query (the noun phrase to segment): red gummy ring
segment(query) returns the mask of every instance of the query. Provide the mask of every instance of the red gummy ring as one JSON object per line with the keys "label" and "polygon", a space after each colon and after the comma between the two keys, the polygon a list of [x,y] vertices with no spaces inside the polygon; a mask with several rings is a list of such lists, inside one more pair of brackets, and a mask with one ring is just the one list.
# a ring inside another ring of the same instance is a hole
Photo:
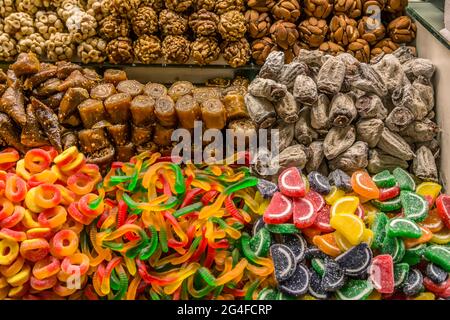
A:
{"label": "red gummy ring", "polygon": [[0,170],[7,170],[15,166],[15,164],[20,158],[18,151],[12,148],[7,148],[0,152]]}
{"label": "red gummy ring", "polygon": [[13,203],[9,200],[5,198],[0,198],[0,220],[3,220],[13,214],[14,208],[14,207]]}
{"label": "red gummy ring", "polygon": [[60,270],[60,263],[58,259],[52,256],[49,256],[45,258],[36,262],[34,266],[33,265],[32,273],[34,277],[40,280],[50,277],[57,274]]}
{"label": "red gummy ring", "polygon": [[30,286],[34,289],[38,291],[41,291],[53,288],[56,284],[58,280],[56,275],[40,280],[32,276],[31,275],[30,282]]}
{"label": "red gummy ring", "polygon": [[23,179],[18,176],[14,174],[7,174],[6,178],[5,195],[10,201],[18,203],[24,200],[27,192],[27,184]]}
{"label": "red gummy ring", "polygon": [[49,184],[43,184],[36,187],[35,197],[35,201],[36,205],[42,208],[46,209],[53,208],[59,205],[62,199],[61,193],[59,189],[55,185]]}
{"label": "red gummy ring", "polygon": [[12,230],[7,228],[3,228],[0,230],[0,234],[5,238],[7,238],[11,240],[19,242],[23,241],[27,239],[25,232]]}
{"label": "red gummy ring", "polygon": [[51,157],[49,153],[42,149],[33,149],[29,151],[25,155],[24,159],[25,163],[25,168],[32,173],[37,173],[41,172],[50,167],[51,161],[52,161]]}
{"label": "red gummy ring", "polygon": [[69,215],[76,221],[84,225],[87,225],[91,223],[93,219],[90,219],[81,213],[78,208],[78,204],[79,203],[75,202],[71,204],[70,204],[67,211],[68,211]]}
{"label": "red gummy ring", "polygon": [[36,262],[46,257],[49,252],[50,248],[49,244],[46,240],[42,238],[32,239],[23,241],[20,246],[20,253],[22,257],[29,261]]}
{"label": "red gummy ring", "polygon": [[33,228],[26,231],[27,238],[30,239],[42,238],[47,239],[51,237],[52,236],[52,232],[50,228]]}
{"label": "red gummy ring", "polygon": [[8,217],[0,221],[0,227],[3,228],[12,228],[18,224],[23,218],[25,214],[25,208],[21,206],[15,206],[13,213]]}
{"label": "red gummy ring", "polygon": [[42,146],[44,147],[40,147],[40,149],[45,150],[49,155],[52,162],[58,155],[58,151],[52,146]]}
{"label": "red gummy ring", "polygon": [[38,217],[38,221],[41,226],[51,228],[53,229],[58,227],[64,224],[64,223],[67,219],[67,212],[65,208],[61,206],[56,206],[56,207],[44,210],[44,211],[40,213]]}
{"label": "red gummy ring", "polygon": [[51,250],[53,254],[59,257],[63,257],[72,256],[77,250],[79,242],[78,235],[74,231],[70,230],[62,230],[56,233],[51,242]]}
{"label": "red gummy ring", "polygon": [[102,201],[98,207],[98,208],[94,210],[90,209],[89,204],[93,201],[97,200],[99,196],[94,194],[87,194],[80,198],[78,205],[79,210],[86,216],[90,218],[95,218],[101,214],[104,210],[104,202]]}
{"label": "red gummy ring", "polygon": [[84,254],[80,253],[76,253],[71,256],[64,258],[63,262],[61,264],[61,270],[67,274],[71,275],[76,274],[82,275],[86,274],[89,268],[89,258]]}

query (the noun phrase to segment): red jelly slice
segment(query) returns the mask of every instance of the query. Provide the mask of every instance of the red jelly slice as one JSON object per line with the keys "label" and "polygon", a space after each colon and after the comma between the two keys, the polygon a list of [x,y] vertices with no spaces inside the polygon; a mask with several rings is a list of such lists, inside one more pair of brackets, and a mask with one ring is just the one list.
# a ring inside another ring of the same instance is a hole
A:
{"label": "red jelly slice", "polygon": [[380,195],[378,199],[380,201],[384,201],[395,198],[396,197],[400,194],[400,190],[399,186],[393,186],[395,187],[388,188],[384,188],[380,189]]}
{"label": "red jelly slice", "polygon": [[309,227],[313,225],[317,216],[317,212],[314,208],[313,204],[310,200],[303,198],[297,198],[299,199],[294,199],[293,204],[293,222],[297,228],[301,229]]}
{"label": "red jelly slice", "polygon": [[315,211],[318,211],[322,209],[325,205],[325,201],[323,196],[316,192],[311,190],[306,194],[304,198],[311,201],[314,207]]}
{"label": "red jelly slice", "polygon": [[380,255],[373,258],[372,264],[370,268],[370,278],[373,284],[375,289],[379,292],[385,294],[392,294],[394,291],[394,277],[393,260],[391,256],[386,254],[387,255]]}
{"label": "red jelly slice", "polygon": [[287,169],[282,172],[278,179],[279,188],[282,193],[287,196],[292,197],[301,197],[305,196],[306,188],[300,172],[297,168],[293,167]]}
{"label": "red jelly slice", "polygon": [[439,215],[446,226],[448,228],[450,228],[450,196],[441,194],[436,200],[436,204]]}
{"label": "red jelly slice", "polygon": [[326,233],[333,232],[335,229],[331,227],[330,222],[330,211],[331,207],[328,204],[324,205],[322,209],[317,212],[317,216],[314,222],[314,226],[321,231]]}
{"label": "red jelly slice", "polygon": [[426,277],[423,279],[423,283],[426,289],[438,295],[443,293],[448,289],[450,288],[450,277],[445,281],[443,283],[439,284],[434,283],[430,278]]}
{"label": "red jelly slice", "polygon": [[270,204],[266,209],[263,217],[265,223],[270,224],[279,224],[287,222],[292,218],[293,205],[290,199],[279,192],[276,192],[272,198]]}

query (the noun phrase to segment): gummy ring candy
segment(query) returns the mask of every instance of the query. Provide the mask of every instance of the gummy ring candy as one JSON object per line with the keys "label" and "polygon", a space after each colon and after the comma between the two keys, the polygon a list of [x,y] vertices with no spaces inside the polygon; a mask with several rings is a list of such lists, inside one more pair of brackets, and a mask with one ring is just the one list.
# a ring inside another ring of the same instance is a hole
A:
{"label": "gummy ring candy", "polygon": [[37,187],[35,188],[31,188],[27,193],[25,199],[25,204],[28,210],[33,211],[31,212],[38,213],[44,211],[44,208],[42,208],[39,206],[37,204],[35,200],[36,196]]}
{"label": "gummy ring candy", "polygon": [[75,201],[76,195],[75,193],[61,185],[57,184],[58,185],[55,185],[59,190],[61,194],[62,198],[61,201],[61,205],[67,206],[71,204],[71,203]]}
{"label": "gummy ring candy", "polygon": [[19,253],[19,244],[15,241],[8,239],[3,239],[1,240],[0,241],[0,265],[10,265],[17,257]]}
{"label": "gummy ring candy", "polygon": [[27,181],[32,177],[31,173],[25,168],[25,163],[23,158],[16,163],[16,174],[22,178]]}
{"label": "gummy ring candy", "polygon": [[78,203],[78,207],[81,212],[86,216],[90,218],[94,218],[100,215],[104,210],[104,203],[105,202],[101,201],[99,206],[94,210],[92,210],[89,206],[90,203],[98,199],[99,197],[98,195],[92,194],[87,194],[80,198],[80,199]]}
{"label": "gummy ring candy", "polygon": [[89,193],[93,190],[95,186],[95,182],[91,177],[86,174],[79,172],[75,174],[70,176],[67,180],[67,184],[68,188],[76,194],[79,195],[84,195]]}
{"label": "gummy ring candy", "polygon": [[44,210],[44,211],[39,214],[38,219],[39,224],[43,226],[44,227],[48,227],[53,229],[63,225],[67,218],[67,212],[65,208],[61,206],[56,206],[56,207]]}
{"label": "gummy ring candy", "polygon": [[29,279],[31,275],[31,268],[28,264],[24,264],[21,270],[16,274],[8,278],[7,281],[11,286],[18,287],[24,285]]}
{"label": "gummy ring candy", "polygon": [[50,154],[44,150],[40,149],[33,149],[29,151],[25,155],[24,159],[25,163],[25,168],[32,173],[38,173],[43,171],[49,167],[52,160]]}
{"label": "gummy ring candy", "polygon": [[27,229],[26,234],[28,239],[45,238],[49,238],[52,234],[51,229],[49,228],[33,228],[28,230]]}
{"label": "gummy ring candy", "polygon": [[55,183],[58,179],[58,177],[56,173],[51,170],[47,169],[39,173],[33,175],[28,181],[28,185],[31,187],[35,187],[45,183],[51,184]]}
{"label": "gummy ring candy", "polygon": [[51,242],[51,250],[53,254],[59,257],[65,257],[73,255],[76,251],[78,247],[79,240],[77,235],[74,231],[70,230],[62,230],[55,234]]}
{"label": "gummy ring candy", "polygon": [[82,214],[78,208],[78,202],[73,202],[75,203],[70,204],[67,210],[70,216],[76,221],[84,225],[89,225],[92,221],[93,220]]}
{"label": "gummy ring candy", "polygon": [[43,279],[40,280],[32,276],[31,275],[30,282],[30,286],[34,289],[40,291],[53,288],[56,284],[58,280],[56,275]]}
{"label": "gummy ring candy", "polygon": [[31,239],[23,241],[20,246],[20,252],[22,256],[27,260],[35,262],[44,258],[49,253],[50,247],[47,241],[42,238],[36,239]]}
{"label": "gummy ring candy", "polygon": [[0,221],[8,217],[12,214],[14,210],[14,206],[12,202],[9,200],[5,198],[0,198]]}
{"label": "gummy ring candy", "polygon": [[60,263],[58,259],[52,256],[49,256],[45,258],[36,262],[33,268],[32,272],[34,277],[39,280],[47,278],[57,274],[60,270]]}
{"label": "gummy ring candy", "polygon": [[10,201],[15,202],[20,202],[24,200],[26,195],[27,189],[27,185],[25,181],[21,178],[14,174],[7,174],[6,178],[5,195]]}
{"label": "gummy ring candy", "polygon": [[15,164],[20,158],[18,151],[12,148],[6,148],[0,152],[0,170],[7,170],[14,166]]}
{"label": "gummy ring candy", "polygon": [[0,272],[4,277],[8,278],[18,273],[22,268],[25,261],[19,254],[12,264],[8,265],[0,266]]}
{"label": "gummy ring candy", "polygon": [[13,213],[8,217],[0,221],[0,227],[5,228],[12,228],[18,224],[23,218],[25,214],[25,208],[24,208],[20,206],[15,206],[14,209]]}
{"label": "gummy ring candy", "polygon": [[36,205],[42,208],[47,209],[55,207],[60,203],[62,198],[61,193],[57,187],[51,184],[43,184],[36,187],[35,196],[35,201]]}
{"label": "gummy ring candy", "polygon": [[69,257],[65,257],[62,263],[61,264],[61,270],[67,274],[71,275],[72,274],[76,273],[80,275],[82,275],[86,274],[89,268],[89,258],[84,254],[80,253],[76,253]]}
{"label": "gummy ring candy", "polygon": [[12,230],[7,228],[4,228],[0,230],[0,237],[14,241],[19,242],[26,240],[26,236],[25,232]]}
{"label": "gummy ring candy", "polygon": [[44,146],[40,147],[40,148],[48,153],[51,159],[51,161],[55,161],[54,160],[58,155],[59,154],[57,150],[52,146]]}

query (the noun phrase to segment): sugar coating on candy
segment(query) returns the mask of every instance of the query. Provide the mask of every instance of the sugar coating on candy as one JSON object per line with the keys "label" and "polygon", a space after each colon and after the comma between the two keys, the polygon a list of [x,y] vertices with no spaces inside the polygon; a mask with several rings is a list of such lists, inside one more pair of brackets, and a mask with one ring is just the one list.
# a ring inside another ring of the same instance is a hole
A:
{"label": "sugar coating on candy", "polygon": [[405,247],[404,243],[401,239],[397,238],[391,238],[387,236],[386,236],[383,242],[382,247],[382,253],[389,254],[393,257],[395,263],[400,262],[405,254]]}
{"label": "sugar coating on candy", "polygon": [[304,259],[306,251],[307,245],[306,240],[299,234],[295,234],[291,235],[281,235],[282,243],[283,244],[289,247],[294,255],[297,264],[298,263],[300,262]]}
{"label": "sugar coating on candy", "polygon": [[265,228],[261,228],[253,237],[250,241],[250,246],[251,248],[257,256],[261,257],[265,257],[268,253],[270,248],[271,242],[271,235],[269,231]]}
{"label": "sugar coating on candy", "polygon": [[345,274],[352,276],[356,276],[366,272],[371,263],[372,259],[372,252],[366,243],[362,243],[357,245],[336,258],[335,260],[344,271]]}
{"label": "sugar coating on candy", "polygon": [[278,190],[278,186],[274,183],[263,179],[259,179],[257,186],[258,191],[259,191],[264,198],[269,198],[273,196],[275,192],[279,191]]}
{"label": "sugar coating on candy", "polygon": [[348,192],[352,191],[351,179],[349,175],[348,175],[343,171],[339,169],[336,169],[330,173],[328,177],[330,181],[331,184],[339,188],[339,189],[343,189],[344,191]]}
{"label": "sugar coating on candy", "polygon": [[448,273],[444,270],[438,266],[432,263],[428,263],[425,272],[427,277],[429,277],[433,282],[438,284],[442,283],[447,280],[448,276]]}
{"label": "sugar coating on candy", "polygon": [[252,230],[252,234],[254,237],[257,233],[259,231],[263,228],[265,227],[265,223],[263,219],[263,217],[262,217],[255,221],[255,223],[253,225]]}
{"label": "sugar coating on candy", "polygon": [[266,209],[264,213],[264,221],[267,223],[283,223],[289,221],[292,216],[293,205],[290,199],[279,192],[276,192],[272,198],[270,204]]}
{"label": "sugar coating on candy", "polygon": [[287,294],[295,296],[299,296],[305,294],[308,290],[309,285],[310,281],[310,276],[309,271],[307,267],[301,264],[297,264],[297,266],[292,276],[288,279],[279,283],[279,290]]}
{"label": "sugar coating on candy", "polygon": [[407,219],[401,218],[397,218],[390,220],[387,230],[387,235],[390,237],[395,237],[416,238],[420,238],[422,234],[420,227],[412,221]]}
{"label": "sugar coating on candy", "polygon": [[424,220],[428,214],[429,210],[428,202],[421,196],[411,191],[403,190],[400,195],[400,197],[405,217],[417,222],[420,222]]}
{"label": "sugar coating on candy", "polygon": [[301,173],[297,168],[293,167],[285,170],[280,174],[278,181],[278,185],[282,193],[287,196],[292,197],[303,197],[305,194],[305,187]]}
{"label": "sugar coating on candy", "polygon": [[316,258],[312,258],[311,261],[311,266],[314,271],[322,277],[324,275],[325,271],[325,261],[324,259]]}
{"label": "sugar coating on candy", "polygon": [[423,276],[421,272],[417,269],[411,269],[408,274],[407,278],[403,284],[403,290],[404,294],[408,296],[412,296],[417,294],[422,290],[423,286]]}
{"label": "sugar coating on candy", "polygon": [[310,274],[310,281],[308,291],[313,297],[320,299],[328,299],[330,296],[329,292],[326,291],[322,286],[322,281],[321,277],[318,273],[311,269]]}
{"label": "sugar coating on candy", "polygon": [[396,288],[400,287],[407,278],[409,272],[410,266],[409,268],[409,264],[405,263],[399,263],[394,265],[394,284],[395,288]]}
{"label": "sugar coating on candy", "polygon": [[345,284],[346,278],[343,269],[339,265],[339,264],[331,260],[325,261],[325,271],[323,276],[321,284],[325,291],[333,292],[341,288]]}
{"label": "sugar coating on candy", "polygon": [[274,265],[275,276],[278,282],[280,282],[289,279],[294,273],[296,269],[296,260],[294,255],[292,251],[288,246],[280,244],[275,244],[270,247],[270,252]]}
{"label": "sugar coating on candy", "polygon": [[305,256],[306,259],[318,258],[323,259],[329,257],[318,248],[314,246],[311,246],[306,249]]}
{"label": "sugar coating on candy", "polygon": [[308,174],[308,180],[311,188],[317,192],[324,195],[329,194],[331,190],[331,186],[329,180],[324,176],[318,172],[317,171],[313,171]]}
{"label": "sugar coating on candy", "polygon": [[359,280],[351,279],[339,290],[336,293],[337,298],[344,300],[363,300],[367,299],[373,290],[373,286],[371,282],[367,280]]}

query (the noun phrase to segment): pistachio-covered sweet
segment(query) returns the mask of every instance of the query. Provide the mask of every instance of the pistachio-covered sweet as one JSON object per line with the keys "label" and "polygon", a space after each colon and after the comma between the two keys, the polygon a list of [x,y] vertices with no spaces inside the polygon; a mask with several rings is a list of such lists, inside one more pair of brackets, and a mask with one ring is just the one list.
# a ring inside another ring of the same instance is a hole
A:
{"label": "pistachio-covered sweet", "polygon": [[359,34],[356,20],[350,18],[345,15],[338,15],[340,16],[335,16],[331,19],[330,26],[330,40],[342,46],[346,46],[350,43],[355,41],[359,38]]}
{"label": "pistachio-covered sweet", "polygon": [[312,48],[316,48],[320,46],[324,41],[328,32],[328,27],[326,19],[318,19],[314,17],[310,17],[309,19],[302,21],[298,27],[299,30],[300,40],[308,45]]}
{"label": "pistachio-covered sweet", "polygon": [[17,49],[19,52],[32,52],[39,56],[43,57],[45,54],[45,40],[40,33],[34,33],[18,41],[17,45]]}
{"label": "pistachio-covered sweet", "polygon": [[161,42],[158,37],[151,35],[145,35],[147,34],[141,36],[135,41],[133,45],[135,54],[137,60],[142,63],[147,64],[151,63],[155,61],[162,55],[162,51]]}
{"label": "pistachio-covered sweet", "polygon": [[184,12],[188,10],[192,5],[193,1],[191,0],[166,0],[165,3],[167,8],[176,12]]}
{"label": "pistachio-covered sweet", "polygon": [[106,59],[106,52],[107,42],[99,37],[91,37],[82,42],[77,48],[77,54],[81,61],[86,64],[89,63],[103,63]]}
{"label": "pistachio-covered sweet", "polygon": [[45,41],[45,45],[48,59],[52,61],[70,60],[75,53],[75,46],[73,42],[72,35],[68,33],[62,33],[58,32],[51,35],[49,39]]}
{"label": "pistachio-covered sweet", "polygon": [[108,43],[106,50],[108,57],[110,63],[117,64],[125,64],[132,63],[134,59],[134,55],[132,41],[128,38],[122,37],[113,40]]}
{"label": "pistachio-covered sweet", "polygon": [[251,52],[250,51],[250,46],[248,42],[245,38],[242,38],[238,41],[227,41],[222,44],[222,51],[224,59],[227,60],[228,64],[234,68],[245,65],[249,61]]}
{"label": "pistachio-covered sweet", "polygon": [[358,31],[361,38],[367,41],[370,45],[374,45],[385,37],[386,30],[383,24],[377,19],[368,16],[364,16],[359,20],[358,25]]}
{"label": "pistachio-covered sweet", "polygon": [[3,61],[10,61],[14,60],[14,59],[18,53],[16,47],[16,41],[10,36],[6,33],[2,32],[0,34],[0,60]]}
{"label": "pistachio-covered sweet", "polygon": [[218,42],[216,38],[212,37],[200,37],[191,43],[191,57],[197,64],[201,65],[205,65],[217,60],[220,54],[220,47]]}
{"label": "pistachio-covered sweet", "polygon": [[415,39],[417,29],[415,24],[410,17],[406,16],[402,16],[397,18],[390,22],[387,28],[389,36],[394,42],[399,43],[409,43]]}
{"label": "pistachio-covered sweet", "polygon": [[205,9],[201,9],[198,11],[193,13],[189,18],[189,26],[197,36],[212,36],[216,34],[218,29],[218,25],[220,20],[218,15],[213,12],[209,11]]}
{"label": "pistachio-covered sweet", "polygon": [[214,11],[219,15],[223,14],[223,13],[234,10],[240,11],[244,11],[244,0],[216,0],[215,2]]}
{"label": "pistachio-covered sweet", "polygon": [[312,16],[321,19],[325,19],[331,14],[333,10],[334,2],[333,0],[305,0],[304,3],[304,11],[308,16]]}
{"label": "pistachio-covered sweet", "polygon": [[227,41],[237,41],[244,36],[247,30],[245,17],[242,13],[236,10],[232,10],[234,11],[229,11],[221,15],[218,27],[218,30],[223,39]]}
{"label": "pistachio-covered sweet", "polygon": [[4,20],[4,32],[5,32],[12,36],[17,40],[19,40],[25,37],[34,33],[34,23],[33,19],[29,14],[22,12],[16,12],[7,16]]}
{"label": "pistachio-covered sweet", "polygon": [[189,58],[190,54],[190,42],[185,37],[181,36],[176,36],[168,35],[164,40],[162,44],[162,49],[163,55],[166,61],[172,63],[177,63],[182,64],[187,62]]}
{"label": "pistachio-covered sweet", "polygon": [[276,19],[283,20],[289,22],[295,23],[299,18],[301,14],[301,7],[299,1],[295,0],[278,0],[271,10],[272,14]]}
{"label": "pistachio-covered sweet", "polygon": [[264,37],[264,38],[253,41],[251,45],[251,53],[252,57],[256,64],[260,65],[264,64],[269,54],[275,49],[276,49],[276,45],[270,37]]}
{"label": "pistachio-covered sweet", "polygon": [[177,35],[179,36],[184,35],[187,30],[188,26],[188,19],[183,15],[171,10],[163,10],[159,15],[159,24],[160,30],[163,35],[173,35],[173,36]]}
{"label": "pistachio-covered sweet", "polygon": [[131,24],[134,32],[137,37],[141,36],[145,34],[150,35],[156,33],[158,30],[158,16],[156,12],[152,8],[148,6],[143,6],[138,8],[133,16],[131,20]]}
{"label": "pistachio-covered sweet", "polygon": [[128,37],[130,31],[130,27],[127,19],[122,18],[109,15],[100,22],[99,35],[104,39],[108,41],[121,37]]}
{"label": "pistachio-covered sweet", "polygon": [[299,33],[295,24],[287,21],[280,20],[271,25],[270,31],[273,40],[278,46],[284,50],[288,50],[292,46],[295,44],[299,37]]}

